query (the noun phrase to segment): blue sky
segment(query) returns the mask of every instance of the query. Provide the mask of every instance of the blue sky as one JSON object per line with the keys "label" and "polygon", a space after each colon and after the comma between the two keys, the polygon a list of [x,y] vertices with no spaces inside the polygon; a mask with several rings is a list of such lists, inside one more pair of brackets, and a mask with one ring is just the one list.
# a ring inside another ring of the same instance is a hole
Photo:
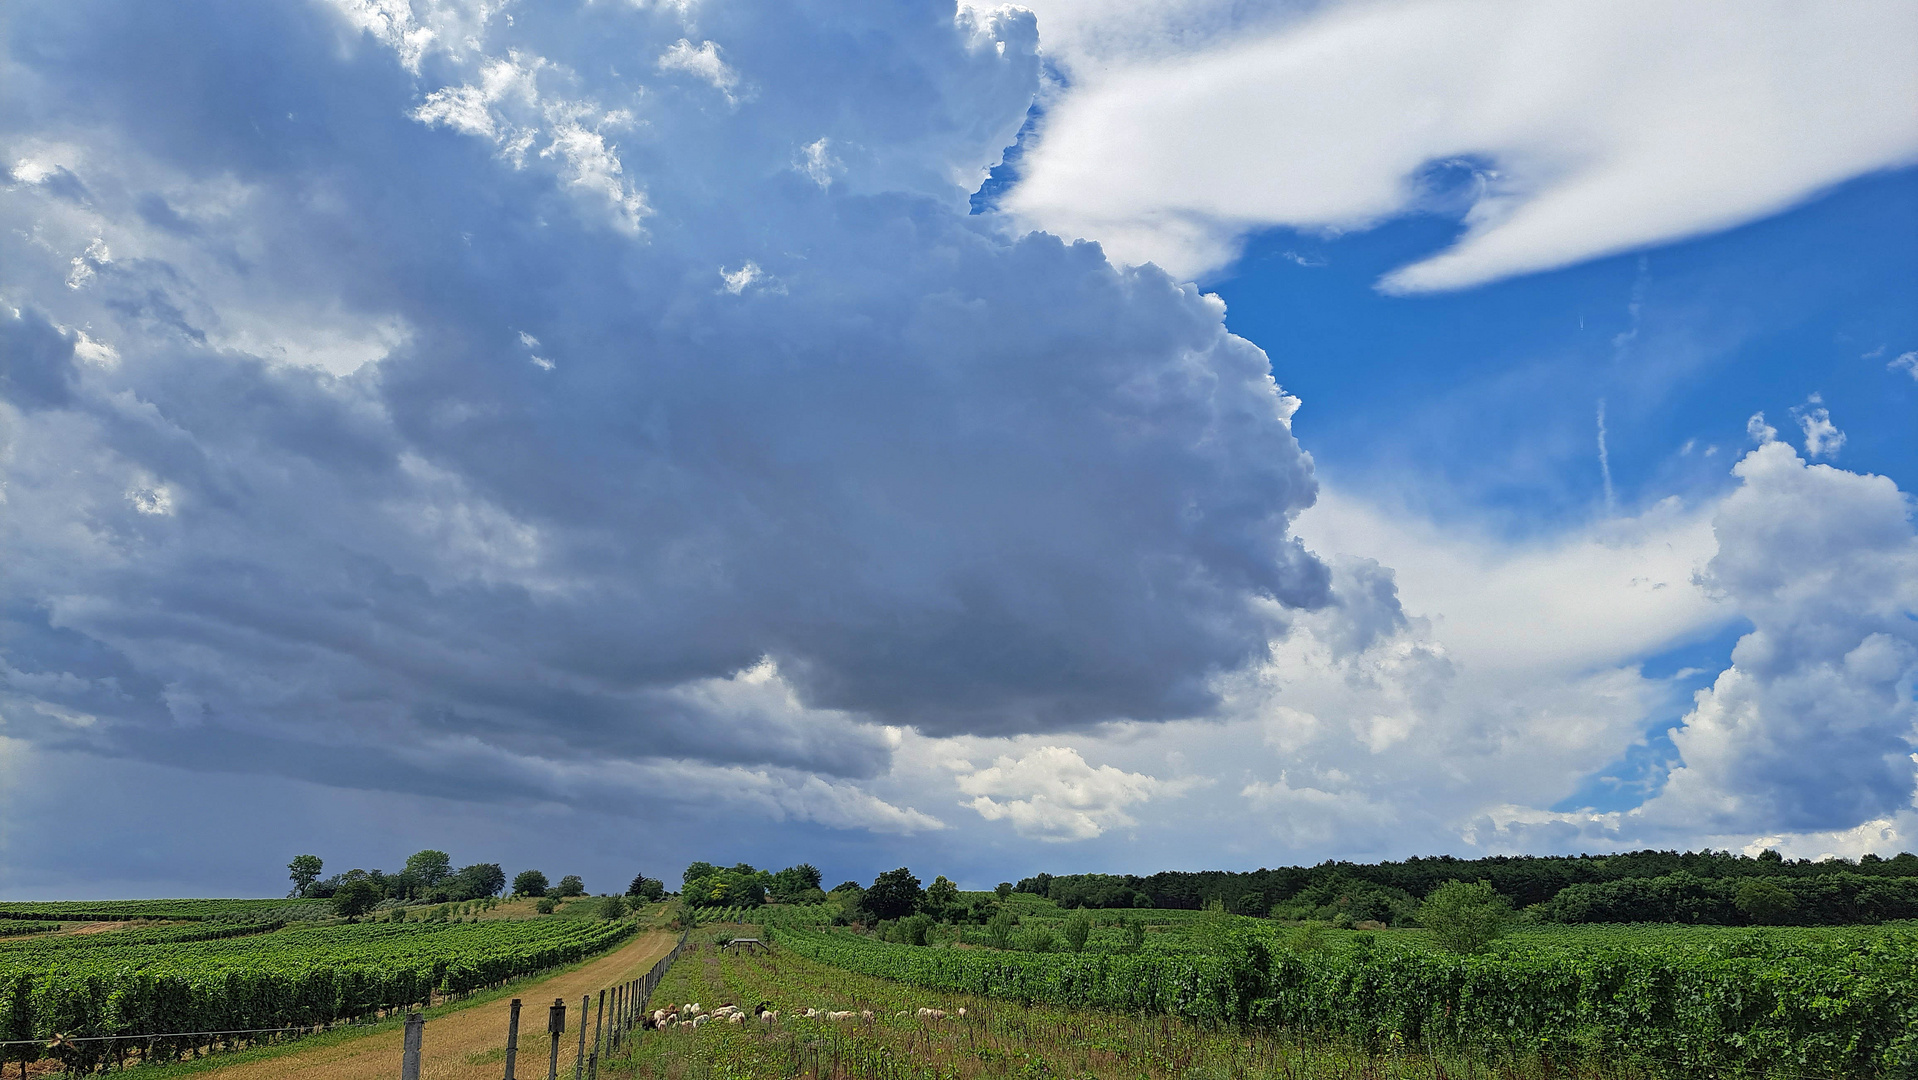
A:
{"label": "blue sky", "polygon": [[0,102],[0,895],[272,894],[291,855],[316,851],[335,869],[396,865],[421,846],[610,887],[694,861],[815,862],[836,882],[901,865],[981,887],[1041,870],[1148,871],[1464,853],[1706,846],[1813,856],[1918,847],[1918,547],[1909,492],[1918,481],[1918,30],[1907,7],[1754,5],[1740,23],[1672,4],[1041,2],[1034,9],[770,2],[318,0],[202,5],[180,16],[97,0],[44,5],[5,23]]}

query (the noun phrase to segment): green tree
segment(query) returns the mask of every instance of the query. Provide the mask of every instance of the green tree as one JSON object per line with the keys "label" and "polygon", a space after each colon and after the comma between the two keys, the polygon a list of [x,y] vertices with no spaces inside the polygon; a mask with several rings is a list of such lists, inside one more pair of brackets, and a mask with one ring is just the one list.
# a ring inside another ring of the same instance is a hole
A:
{"label": "green tree", "polygon": [[871,915],[874,920],[902,918],[916,912],[923,903],[925,895],[918,878],[907,868],[903,867],[879,874],[870,888],[866,890],[861,902],[863,910]]}
{"label": "green tree", "polygon": [[352,921],[367,913],[385,897],[377,885],[366,877],[345,880],[331,898],[332,909],[335,913]]}
{"label": "green tree", "polygon": [[424,886],[430,888],[439,885],[453,874],[449,856],[443,851],[427,849],[415,853],[406,860],[403,872],[416,879]]}
{"label": "green tree", "polygon": [[1083,951],[1089,938],[1092,928],[1091,917],[1081,910],[1068,919],[1063,929],[1063,936],[1066,944],[1071,951],[1076,952]]}
{"label": "green tree", "polygon": [[513,881],[513,896],[518,897],[545,897],[549,887],[548,880],[542,872],[535,870],[527,870],[517,875]]}
{"label": "green tree", "polygon": [[566,875],[561,878],[553,894],[563,899],[585,895],[585,891],[581,877],[577,875]]}
{"label": "green tree", "polygon": [[479,900],[495,896],[507,886],[507,879],[500,864],[474,864],[462,868],[442,883],[451,898],[462,900]]}
{"label": "green tree", "polygon": [[961,908],[958,888],[955,883],[940,874],[925,892],[924,907],[927,914],[940,921],[951,919],[960,912]]}
{"label": "green tree", "polygon": [[288,866],[290,879],[294,884],[293,896],[305,896],[312,885],[320,878],[323,868],[323,861],[317,855],[304,854],[294,857]]}
{"label": "green tree", "polygon": [[1003,901],[1010,897],[1015,888],[1011,882],[1001,882],[996,885],[994,889],[995,894],[999,900]]}
{"label": "green tree", "polygon": [[1027,950],[1038,953],[1048,953],[1055,947],[1055,937],[1049,929],[1042,925],[1036,925],[1028,932],[1024,945]]}
{"label": "green tree", "polygon": [[1771,881],[1752,877],[1739,884],[1734,901],[1735,907],[1755,925],[1777,925],[1789,922],[1797,909],[1797,899],[1790,890]]}
{"label": "green tree", "polygon": [[1482,952],[1505,931],[1512,914],[1509,903],[1485,881],[1472,884],[1450,880],[1433,890],[1418,909],[1418,921],[1430,930],[1435,940],[1444,948],[1463,955]]}
{"label": "green tree", "polygon": [[663,883],[657,879],[646,878],[642,873],[635,876],[627,891],[626,895],[639,901],[655,902],[663,898],[664,894]]}
{"label": "green tree", "polygon": [[614,895],[605,897],[600,903],[598,916],[605,919],[616,919],[624,917],[628,912],[626,897]]}

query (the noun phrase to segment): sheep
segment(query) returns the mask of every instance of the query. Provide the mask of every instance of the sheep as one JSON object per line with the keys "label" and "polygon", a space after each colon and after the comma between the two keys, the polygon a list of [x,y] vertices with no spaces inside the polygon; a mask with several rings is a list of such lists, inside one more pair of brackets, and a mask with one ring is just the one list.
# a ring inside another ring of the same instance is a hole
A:
{"label": "sheep", "polygon": [[767,1009],[757,1014],[757,1018],[763,1022],[772,1022],[777,1020],[778,1014],[778,1010]]}
{"label": "sheep", "polygon": [[917,1010],[918,1018],[924,1020],[932,1020],[936,1021],[945,1019],[948,1014],[943,1010],[922,1007]]}
{"label": "sheep", "polygon": [[868,1009],[860,1011],[860,1018],[862,1022],[869,1023],[873,1022],[874,1016],[873,1010]]}
{"label": "sheep", "polygon": [[853,1017],[854,1013],[849,1010],[845,1011],[831,1011],[824,1014],[827,1020],[835,1022],[847,1020]]}
{"label": "sheep", "polygon": [[701,1014],[694,1017],[690,1023],[695,1028],[702,1026],[710,1021],[711,1017],[705,1014]]}
{"label": "sheep", "polygon": [[801,1015],[802,1017],[810,1019],[820,1016],[819,1011],[811,1007],[807,1007]]}
{"label": "sheep", "polygon": [[737,1025],[742,1024],[745,1018],[744,1014],[739,1012],[735,1012],[727,1015],[727,1022]]}
{"label": "sheep", "polygon": [[957,1009],[956,1016],[963,1019],[967,1016],[967,1010],[964,1006]]}

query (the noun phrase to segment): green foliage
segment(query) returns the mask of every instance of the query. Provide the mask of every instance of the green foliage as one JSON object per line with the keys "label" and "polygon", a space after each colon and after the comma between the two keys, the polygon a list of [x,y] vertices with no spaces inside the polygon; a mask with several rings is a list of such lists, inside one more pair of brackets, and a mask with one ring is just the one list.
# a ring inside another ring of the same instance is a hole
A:
{"label": "green foliage", "polygon": [[941,874],[936,877],[934,882],[926,888],[923,904],[925,912],[937,921],[948,921],[962,916],[964,911],[957,885]]}
{"label": "green foliage", "polygon": [[430,887],[437,886],[452,875],[450,857],[443,851],[426,849],[409,856],[404,865],[404,873],[418,880],[423,886]]}
{"label": "green foliage", "polygon": [[681,891],[690,903],[700,906],[721,906],[758,907],[766,902],[768,885],[774,876],[742,862],[730,868],[719,868],[703,862],[688,866]]}
{"label": "green foliage", "polygon": [[305,896],[309,888],[320,878],[324,864],[320,857],[309,854],[302,854],[294,857],[288,865],[289,877],[294,884],[293,896]]}
{"label": "green foliage", "polygon": [[663,882],[640,875],[635,876],[625,895],[638,901],[655,902],[662,900],[665,894]]}
{"label": "green foliage", "polygon": [[866,890],[861,900],[861,910],[876,920],[903,918],[918,911],[926,898],[919,879],[906,867],[878,874],[871,887]]}
{"label": "green foliage", "polygon": [[1001,882],[996,885],[994,889],[994,893],[999,900],[1003,901],[1009,897],[1014,890],[1013,884],[1009,882]]}
{"label": "green foliage", "polygon": [[1510,903],[1496,893],[1488,881],[1471,884],[1455,881],[1440,885],[1418,908],[1418,918],[1442,947],[1461,954],[1480,953],[1504,933],[1511,920]]}
{"label": "green foliage", "polygon": [[1008,949],[1012,947],[1012,936],[1016,918],[1008,911],[1002,909],[991,917],[986,924],[986,935],[991,946],[998,949]]}
{"label": "green foliage", "polygon": [[1055,935],[1049,928],[1043,925],[1034,925],[1027,930],[1022,943],[1025,950],[1035,953],[1047,953],[1052,951],[1056,943]]}
{"label": "green foliage", "polygon": [[367,913],[385,897],[382,890],[369,878],[354,878],[346,881],[337,889],[331,899],[332,908],[335,913],[351,920]]}
{"label": "green foliage", "polygon": [[585,889],[581,877],[577,875],[566,875],[561,878],[553,894],[561,898],[570,898],[585,895]]}
{"label": "green foliage", "polygon": [[1136,951],[1143,946],[1146,932],[1144,923],[1137,919],[1127,917],[1121,919],[1121,926],[1124,932],[1126,948],[1131,951]]}
{"label": "green foliage", "polygon": [[814,893],[821,895],[821,873],[814,865],[802,863],[782,870],[772,875],[767,887],[769,898],[776,902],[785,903],[812,902]]}
{"label": "green foliage", "polygon": [[557,909],[557,900],[550,896],[545,896],[538,899],[535,904],[535,911],[541,915],[552,915]]}
{"label": "green foliage", "polygon": [[1758,925],[1775,925],[1789,923],[1797,910],[1797,899],[1790,890],[1766,879],[1752,878],[1739,883],[1733,905],[1752,923]]}
{"label": "green foliage", "polygon": [[623,918],[629,911],[627,900],[622,896],[613,895],[603,898],[600,902],[598,908],[598,917],[606,919],[616,919]]}
{"label": "green foliage", "polygon": [[1092,929],[1091,918],[1081,910],[1067,920],[1063,932],[1064,943],[1071,952],[1080,952],[1084,950]]}
{"label": "green foliage", "polygon": [[1362,1045],[1491,1048],[1594,1059],[1615,1065],[1641,1061],[1657,1075],[1766,1075],[1785,1062],[1794,1075],[1873,1078],[1918,1076],[1918,1039],[1908,1018],[1918,1015],[1918,938],[1890,932],[1832,938],[1758,938],[1746,933],[1681,942],[1639,932],[1539,938],[1528,948],[1465,956],[1424,947],[1419,934],[1378,933],[1370,946],[1263,952],[1254,937],[1237,955],[1159,952],[1034,955],[976,950],[908,949],[841,932],[780,929],[778,943],[804,957],[919,987],[1128,1013],[1168,1013],[1201,1022],[1348,1036]]}
{"label": "green foliage", "polygon": [[537,870],[526,870],[517,875],[513,881],[513,896],[518,897],[543,897],[547,895],[549,883],[545,875]]}
{"label": "green foliage", "polygon": [[[422,1004],[433,994],[462,994],[592,956],[632,936],[634,923],[492,920],[478,923],[366,922],[262,931],[238,924],[138,928],[103,934],[9,941],[0,945],[0,1031],[5,1039],[49,1039],[55,1031],[78,1037],[279,1027],[311,1027],[363,1018],[378,1011]],[[103,1041],[79,1043],[74,1071],[91,1071],[114,1046]],[[166,1058],[197,1043],[189,1039],[136,1040],[142,1049]]]}

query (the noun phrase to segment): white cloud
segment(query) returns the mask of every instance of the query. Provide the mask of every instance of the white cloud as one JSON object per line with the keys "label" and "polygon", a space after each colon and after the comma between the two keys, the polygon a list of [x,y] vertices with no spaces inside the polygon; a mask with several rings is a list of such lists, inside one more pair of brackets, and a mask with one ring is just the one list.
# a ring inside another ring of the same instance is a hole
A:
{"label": "white cloud", "polygon": [[1836,457],[1846,441],[1846,434],[1837,428],[1830,418],[1828,409],[1823,406],[1821,395],[1813,394],[1805,405],[1796,407],[1791,412],[1798,421],[1804,436],[1807,457],[1812,459]]}
{"label": "white cloud", "polygon": [[1901,354],[1888,363],[1887,370],[1905,370],[1914,380],[1918,380],[1918,351],[1909,351]]}
{"label": "white cloud", "polygon": [[722,266],[719,271],[723,284],[724,291],[735,296],[740,295],[748,288],[764,280],[766,276],[757,263],[748,260],[738,270],[728,271]]}
{"label": "white cloud", "polygon": [[[1911,162],[1918,148],[1918,8],[1895,2],[1809,6],[1777,2],[1744,5],[1734,20],[1714,8],[1645,1],[1594,5],[1505,0],[1403,0],[1393,3],[1343,4],[1272,29],[1216,4],[1106,8],[1068,3],[1061,57],[1074,81],[1055,101],[1004,205],[1026,223],[1100,241],[1121,261],[1155,260],[1178,275],[1199,275],[1229,263],[1246,233],[1269,224],[1316,230],[1360,229],[1431,204],[1420,170],[1449,160],[1467,181],[1467,232],[1453,248],[1387,275],[1382,285],[1395,291],[1449,290],[1720,229],[1776,212],[1851,176]],[[1168,33],[1168,10],[1194,15],[1184,34]],[[1058,5],[1038,5],[1043,29]]]}
{"label": "white cloud", "polygon": [[832,155],[828,138],[822,137],[802,148],[795,162],[795,168],[823,190],[829,188],[835,177],[844,170],[844,166]]}
{"label": "white cloud", "polygon": [[1770,442],[1750,452],[1734,470],[1744,483],[1721,505],[1714,521],[1720,548],[1708,567],[1708,582],[1754,623],[1711,688],[1698,692],[1695,707],[1672,736],[1685,760],[1660,796],[1643,809],[1647,818],[1696,829],[1813,830],[1845,829],[1909,807],[1914,790],[1913,744],[1918,738],[1918,704],[1913,700],[1918,658],[1918,537],[1912,528],[1912,501],[1888,479],[1804,463],[1785,442]]}
{"label": "white cloud", "polygon": [[988,820],[1008,820],[1020,835],[1048,841],[1087,840],[1113,829],[1137,824],[1125,811],[1125,807],[1181,791],[1186,785],[1108,766],[1091,766],[1071,747],[1044,744],[1016,756],[1001,756],[985,768],[960,772],[955,781],[960,792],[972,797],[968,805]]}
{"label": "white cloud", "polygon": [[716,43],[708,40],[695,47],[688,39],[682,38],[665,51],[657,60],[656,67],[661,72],[683,72],[704,81],[720,92],[730,104],[736,104],[751,93],[739,93],[741,81],[739,73],[725,62]]}

